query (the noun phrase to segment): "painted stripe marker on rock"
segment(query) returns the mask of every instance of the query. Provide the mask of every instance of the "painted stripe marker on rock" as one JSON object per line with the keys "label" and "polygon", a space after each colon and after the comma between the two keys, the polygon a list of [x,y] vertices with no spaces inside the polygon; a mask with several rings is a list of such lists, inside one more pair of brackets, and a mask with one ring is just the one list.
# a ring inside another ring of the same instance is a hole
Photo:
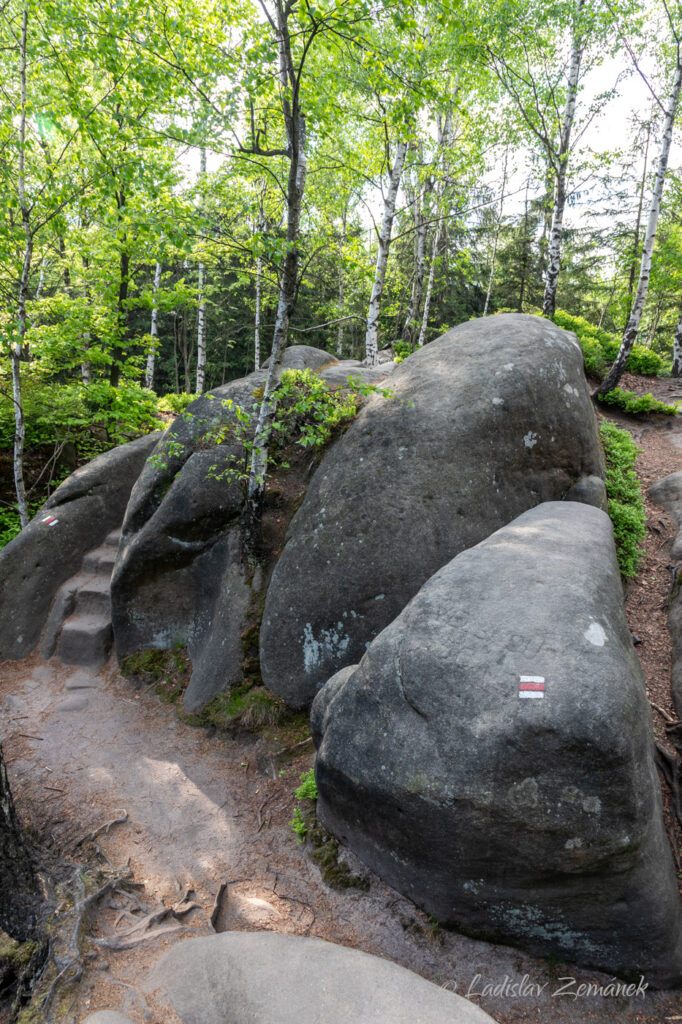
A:
{"label": "painted stripe marker on rock", "polygon": [[540,676],[521,675],[519,686],[519,698],[543,699],[545,695],[545,678]]}
{"label": "painted stripe marker on rock", "polygon": [[53,526],[58,523],[58,519],[50,515],[42,519],[43,523],[49,526]]}

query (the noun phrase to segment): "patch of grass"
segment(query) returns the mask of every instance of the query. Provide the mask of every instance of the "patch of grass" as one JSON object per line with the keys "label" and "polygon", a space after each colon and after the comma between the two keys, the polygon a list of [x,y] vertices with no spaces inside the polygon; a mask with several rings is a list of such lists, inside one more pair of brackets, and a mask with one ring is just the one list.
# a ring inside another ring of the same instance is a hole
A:
{"label": "patch of grass", "polygon": [[600,435],[606,462],[606,484],[609,515],[612,521],[620,571],[625,579],[635,577],[643,556],[643,540],[645,536],[645,514],[640,482],[634,470],[635,461],[639,450],[628,431],[620,429],[610,422],[604,421],[600,426]]}
{"label": "patch of grass", "polygon": [[201,725],[214,727],[223,731],[245,730],[251,732],[256,732],[279,723],[287,712],[282,701],[274,697],[262,686],[253,686],[248,682],[226,693],[217,695],[196,717]]}
{"label": "patch of grass", "polygon": [[179,646],[169,650],[154,649],[136,652],[122,659],[120,669],[122,675],[139,685],[152,686],[162,702],[168,704],[177,704],[185,690],[191,674],[191,663],[185,647]]}
{"label": "patch of grass", "polygon": [[647,415],[653,413],[658,413],[668,415],[675,415],[678,411],[678,406],[664,403],[657,399],[650,393],[643,395],[637,395],[633,392],[619,388],[615,388],[603,396],[599,396],[599,400],[605,403],[616,407],[631,415]]}

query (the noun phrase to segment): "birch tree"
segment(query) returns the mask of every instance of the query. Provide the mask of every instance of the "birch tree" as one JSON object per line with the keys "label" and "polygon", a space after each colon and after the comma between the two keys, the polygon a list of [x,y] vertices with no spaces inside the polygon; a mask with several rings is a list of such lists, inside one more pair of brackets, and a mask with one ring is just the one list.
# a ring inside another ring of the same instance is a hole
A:
{"label": "birch tree", "polygon": [[365,360],[368,366],[375,366],[378,362],[378,326],[390,247],[393,222],[395,215],[397,194],[407,153],[408,143],[406,139],[400,139],[396,144],[392,162],[390,152],[386,154],[390,169],[388,189],[384,197],[383,215],[377,242],[377,258],[371,295],[368,308],[365,341]]}
{"label": "birch tree", "polygon": [[[205,388],[206,350],[206,307],[205,284],[205,268],[203,259],[200,259],[198,265],[198,302],[197,337],[196,394],[202,394]],[[206,147],[202,146],[200,150],[200,183],[206,177]]]}
{"label": "birch tree", "polygon": [[638,333],[648,291],[651,273],[653,252],[672,142],[675,119],[677,114],[682,86],[682,40],[679,27],[666,6],[666,14],[673,41],[674,65],[672,85],[665,105],[658,100],[663,112],[662,132],[654,184],[644,236],[638,282],[630,315],[624,331],[619,352],[604,380],[595,391],[595,395],[605,395],[616,387],[625,369]]}
{"label": "birch tree", "polygon": [[156,346],[158,335],[158,293],[161,283],[162,265],[158,260],[155,266],[155,272],[153,284],[153,300],[150,328],[150,335],[151,341],[147,358],[145,376],[145,386],[149,389],[153,389],[156,352]]}

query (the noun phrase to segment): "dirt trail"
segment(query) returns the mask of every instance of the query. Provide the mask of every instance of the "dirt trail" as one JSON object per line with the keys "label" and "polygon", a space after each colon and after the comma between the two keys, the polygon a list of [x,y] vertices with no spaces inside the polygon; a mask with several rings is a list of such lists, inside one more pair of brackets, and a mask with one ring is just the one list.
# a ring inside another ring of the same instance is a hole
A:
{"label": "dirt trail", "polygon": [[[300,773],[312,764],[312,748],[291,761],[276,758],[287,736],[232,738],[187,726],[149,690],[136,691],[111,664],[96,674],[34,659],[0,666],[1,736],[18,807],[33,833],[62,856],[93,858],[92,844],[77,842],[106,821],[128,816],[96,839],[104,855],[117,867],[129,860],[139,899],[146,908],[175,904],[189,887],[199,908],[165,925],[182,929],[117,953],[96,944],[131,924],[130,907],[119,894],[103,899],[89,929],[85,975],[78,987],[65,990],[65,1013],[55,1019],[78,1023],[93,1008],[117,1008],[139,1023],[170,1024],[173,1014],[146,1001],[138,986],[153,961],[174,942],[212,930],[209,921],[219,884],[229,882],[218,919],[218,929],[267,930],[317,936],[384,956],[474,1000],[501,1023],[582,1024],[586,1022],[643,1024],[680,1019],[679,994],[649,993],[635,1000],[576,996],[580,983],[609,981],[607,975],[529,957],[518,951],[442,931],[419,910],[372,875],[370,891],[332,891],[288,827]],[[657,699],[671,707],[662,662],[670,650],[660,638],[660,614],[652,633],[652,610],[667,591],[664,548],[671,538],[671,521],[652,505],[649,559],[628,598],[631,628],[645,640],[638,649]],[[640,469],[644,478],[682,469],[682,422],[631,427],[646,450]],[[510,995],[509,986],[525,980],[526,995]],[[480,996],[485,987],[506,984],[506,991]],[[560,978],[576,979],[560,995]],[[349,857],[353,870],[365,873],[358,862]]]}

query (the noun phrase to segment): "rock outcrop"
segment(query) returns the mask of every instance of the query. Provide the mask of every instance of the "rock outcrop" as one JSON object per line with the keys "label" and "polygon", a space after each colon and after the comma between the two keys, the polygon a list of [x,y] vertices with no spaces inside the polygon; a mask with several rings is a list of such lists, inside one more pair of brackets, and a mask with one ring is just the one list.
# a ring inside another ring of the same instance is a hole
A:
{"label": "rock outcrop", "polygon": [[194,710],[241,678],[241,632],[251,593],[249,584],[238,569],[238,525],[243,503],[243,489],[237,474],[244,466],[243,439],[251,434],[249,424],[239,422],[237,410],[255,411],[266,376],[261,372],[217,388],[191,403],[168,430],[142,472],[130,498],[111,584],[112,618],[118,659],[144,649],[168,649],[178,644],[187,644],[194,669],[185,699],[187,710]]}
{"label": "rock outcrop", "polygon": [[516,945],[540,955],[552,954],[617,973],[643,975],[650,984],[668,988],[682,982],[682,920],[674,868],[662,818],[660,787],[654,765],[652,724],[642,673],[627,626],[610,519],[598,509],[572,502],[554,502],[535,507],[443,567],[371,645],[358,666],[339,671],[316,696],[312,716],[320,820],[378,874],[441,921],[475,935]]}
{"label": "rock outcrop", "polygon": [[603,476],[602,454],[577,339],[546,320],[526,315],[506,315],[462,324],[407,359],[391,375],[389,385],[395,398],[370,397],[356,420],[325,457],[288,532],[286,545],[269,585],[261,632],[261,667],[265,684],[294,708],[309,705],[319,687],[341,666],[359,661],[368,643],[390,622],[438,568],[533,505],[560,498],[583,477]]}
{"label": "rock outcrop", "polygon": [[255,933],[230,932],[194,939],[175,945],[153,969],[144,988],[169,1001],[183,1024],[225,1024],[228,1020],[256,1024],[300,1024],[313,1021],[335,1024],[492,1024],[494,1020],[472,1003],[387,960],[317,939],[263,932]]}
{"label": "rock outcrop", "polygon": [[78,570],[86,552],[102,544],[108,534],[121,524],[132,488],[148,457],[162,435],[157,432],[102,454],[70,475],[54,492],[39,512],[23,531],[0,551],[0,585],[3,614],[0,618],[0,660],[24,658],[36,648],[52,602],[61,585]]}
{"label": "rock outcrop", "polygon": [[[338,363],[337,357],[325,351],[309,345],[290,345],[285,350],[282,360],[283,369],[293,369],[300,370],[309,369],[316,371],[328,366]],[[263,363],[263,368],[268,368],[270,363],[270,356]]]}
{"label": "rock outcrop", "polygon": [[[242,636],[249,604],[256,599],[261,576],[247,579],[240,566],[239,523],[244,499],[244,480],[238,476],[248,469],[243,442],[252,436],[252,426],[237,410],[248,413],[253,424],[267,374],[261,371],[213,390],[195,401],[173,423],[142,472],[130,500],[123,527],[122,538],[112,580],[112,616],[117,655],[121,659],[140,650],[187,645],[194,670],[184,698],[185,710],[196,711],[219,693],[242,681]],[[285,366],[292,368],[327,366],[321,377],[333,370],[332,387],[343,385],[351,372],[366,380],[361,366],[340,364],[325,352],[306,346],[295,346],[285,352]]]}

